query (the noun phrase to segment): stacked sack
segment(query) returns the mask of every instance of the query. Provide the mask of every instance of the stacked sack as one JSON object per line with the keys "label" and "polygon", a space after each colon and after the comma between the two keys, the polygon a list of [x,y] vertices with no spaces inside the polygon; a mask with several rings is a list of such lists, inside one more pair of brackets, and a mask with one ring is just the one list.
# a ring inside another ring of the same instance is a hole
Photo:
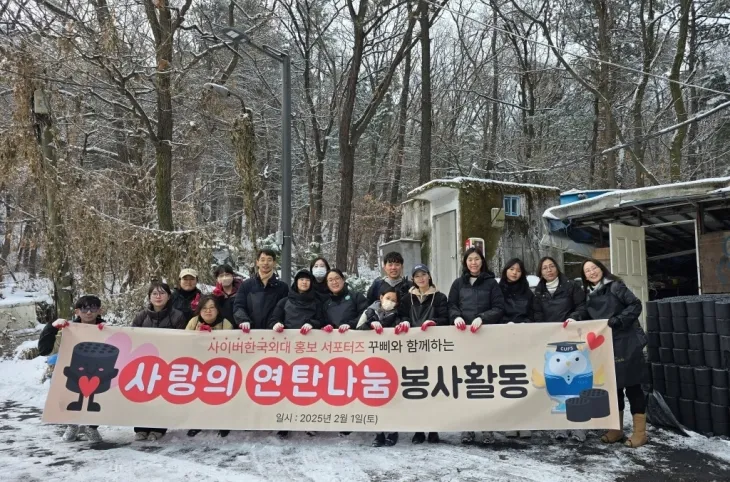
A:
{"label": "stacked sack", "polygon": [[723,295],[710,296],[680,297],[648,302],[646,319],[648,340],[648,351],[654,389],[662,395],[667,404],[679,421],[689,429],[702,433],[730,436],[730,382],[728,372],[730,365],[730,299]]}

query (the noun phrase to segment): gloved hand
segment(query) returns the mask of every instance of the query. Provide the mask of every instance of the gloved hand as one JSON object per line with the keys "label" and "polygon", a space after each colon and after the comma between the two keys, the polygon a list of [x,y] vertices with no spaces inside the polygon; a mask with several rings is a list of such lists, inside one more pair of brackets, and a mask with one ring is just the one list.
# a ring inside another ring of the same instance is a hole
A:
{"label": "gloved hand", "polygon": [[609,319],[607,323],[609,327],[614,328],[621,324],[620,323],[619,319],[615,317],[613,317]]}
{"label": "gloved hand", "polygon": [[[306,323],[301,327],[300,332],[300,334],[305,335],[309,333],[312,329],[313,328],[311,324],[307,323]],[[283,324],[282,326],[282,332],[283,330]]]}
{"label": "gloved hand", "polygon": [[511,321],[506,324],[513,324],[515,323]]}
{"label": "gloved hand", "polygon": [[408,321],[404,321],[400,323],[395,327],[395,334],[397,335],[402,333],[406,333],[408,332],[410,327],[410,323]]}
{"label": "gloved hand", "polygon": [[563,328],[565,328],[567,327],[569,323],[573,322],[577,321],[576,320],[572,318],[569,318],[565,320],[563,324]]}
{"label": "gloved hand", "polygon": [[322,330],[323,331],[327,333],[331,333],[333,330],[333,326],[331,325],[327,325],[323,327]]}
{"label": "gloved hand", "polygon": [[57,329],[60,330],[69,326],[70,324],[68,320],[62,319],[59,318],[52,323],[52,326]]}
{"label": "gloved hand", "polygon": [[212,331],[212,328],[208,325],[204,323],[200,325],[199,326],[199,331],[210,332]]}
{"label": "gloved hand", "polygon": [[422,331],[426,331],[430,326],[436,326],[437,323],[435,321],[431,320],[427,320],[421,325],[421,329]]}
{"label": "gloved hand", "polygon": [[479,330],[483,323],[482,318],[478,317],[473,320],[471,324],[471,328],[470,328],[472,333],[476,333]]}
{"label": "gloved hand", "polygon": [[350,328],[350,326],[346,324],[343,324],[339,326],[338,331],[342,334],[346,333]]}
{"label": "gloved hand", "polygon": [[273,326],[273,330],[278,333],[279,333],[283,332],[285,328],[283,324],[279,322],[278,322]]}
{"label": "gloved hand", "polygon": [[466,329],[466,324],[465,320],[461,317],[457,317],[454,322],[454,324],[458,330],[463,331]]}
{"label": "gloved hand", "polygon": [[243,333],[249,333],[250,331],[250,323],[248,322],[243,322],[239,326]]}
{"label": "gloved hand", "polygon": [[105,325],[105,323],[99,323],[96,325],[97,327],[100,331],[104,329]]}
{"label": "gloved hand", "polygon": [[383,327],[381,323],[376,321],[372,322],[371,323],[371,329],[373,329],[379,335],[383,333]]}

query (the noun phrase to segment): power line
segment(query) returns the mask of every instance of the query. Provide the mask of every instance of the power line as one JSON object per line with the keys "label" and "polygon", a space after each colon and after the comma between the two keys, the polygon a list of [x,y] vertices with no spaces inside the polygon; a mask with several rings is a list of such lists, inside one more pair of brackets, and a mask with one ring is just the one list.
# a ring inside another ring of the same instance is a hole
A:
{"label": "power line", "polygon": [[554,49],[560,52],[564,55],[569,55],[581,59],[588,60],[620,69],[666,81],[671,83],[675,83],[684,87],[690,87],[709,92],[721,95],[730,95],[730,92],[721,91],[710,88],[684,82],[677,80],[673,80],[661,75],[655,74],[631,67],[618,64],[613,62],[605,61],[588,56],[574,53],[555,47],[543,42],[529,38],[496,26],[492,24],[488,24],[484,22],[468,16],[467,14],[449,8],[442,4],[438,4],[431,0],[422,0],[433,6],[438,7],[455,15],[460,16],[477,24],[487,29],[492,29],[549,49]]}

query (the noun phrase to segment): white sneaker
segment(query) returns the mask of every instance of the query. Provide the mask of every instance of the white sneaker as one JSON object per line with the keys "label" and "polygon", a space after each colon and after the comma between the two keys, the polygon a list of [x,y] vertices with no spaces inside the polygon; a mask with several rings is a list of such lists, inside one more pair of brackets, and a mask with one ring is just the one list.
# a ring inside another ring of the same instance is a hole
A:
{"label": "white sneaker", "polygon": [[505,431],[505,436],[509,438],[515,438],[519,436],[519,435],[518,431],[507,431],[506,433]]}
{"label": "white sneaker", "polygon": [[145,441],[148,439],[149,433],[147,432],[136,432],[135,435],[135,441]]}
{"label": "white sneaker", "polygon": [[76,441],[78,436],[80,427],[77,425],[68,425],[63,435],[63,440],[66,442],[71,442]]}
{"label": "white sneaker", "polygon": [[532,432],[528,430],[523,430],[519,431],[519,438],[526,439],[531,438],[532,434]]}
{"label": "white sneaker", "polygon": [[95,443],[102,442],[102,438],[100,434],[96,428],[92,428],[87,426],[86,428],[85,426],[85,433],[87,438],[89,442]]}
{"label": "white sneaker", "polygon": [[155,432],[154,431],[150,432],[147,438],[148,441],[154,442],[158,440],[164,436],[164,434],[159,432]]}

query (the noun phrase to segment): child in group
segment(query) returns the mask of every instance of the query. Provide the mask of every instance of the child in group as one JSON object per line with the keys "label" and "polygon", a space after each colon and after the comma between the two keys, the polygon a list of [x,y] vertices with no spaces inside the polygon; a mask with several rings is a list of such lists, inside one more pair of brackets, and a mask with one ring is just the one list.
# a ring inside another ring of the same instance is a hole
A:
{"label": "child in group", "polygon": [[[357,324],[357,329],[364,330],[370,329],[375,330],[377,334],[382,334],[383,328],[390,327],[394,327],[396,334],[404,333],[408,331],[409,326],[408,321],[402,323],[398,309],[399,296],[397,290],[389,284],[382,283],[379,292],[379,300],[371,304],[362,315]],[[399,436],[398,432],[392,432],[387,434],[383,432],[378,432],[372,444],[373,447],[394,446],[398,441]]]}
{"label": "child in group", "polygon": [[[62,329],[69,326],[70,322],[64,319],[59,319],[45,325],[38,342],[39,356],[49,356],[48,365],[48,376],[52,375],[61,341]],[[101,301],[97,296],[91,295],[79,297],[74,306],[74,316],[70,323],[94,324],[103,326],[105,322],[101,317]],[[84,435],[89,442],[101,442],[102,438],[98,431],[98,426],[83,426],[71,424],[67,426],[62,439],[67,442],[76,441],[80,435]]]}

